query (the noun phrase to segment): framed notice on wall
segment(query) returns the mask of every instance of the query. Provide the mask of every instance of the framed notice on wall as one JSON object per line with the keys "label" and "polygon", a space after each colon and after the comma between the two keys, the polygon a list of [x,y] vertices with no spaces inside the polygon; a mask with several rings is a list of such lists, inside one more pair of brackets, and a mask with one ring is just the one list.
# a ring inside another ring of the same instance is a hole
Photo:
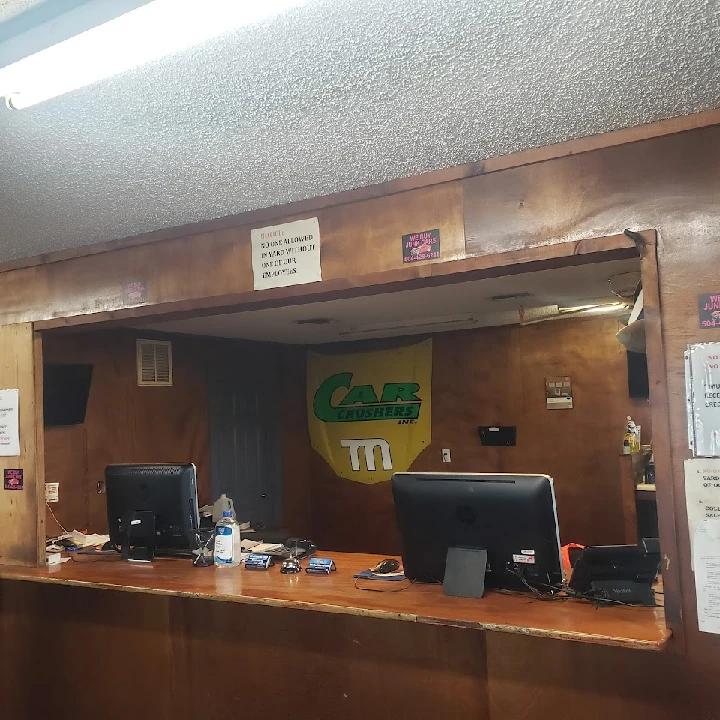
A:
{"label": "framed notice on wall", "polygon": [[322,281],[320,258],[320,235],[317,217],[251,230],[252,264],[254,279],[254,290],[260,290]]}
{"label": "framed notice on wall", "polygon": [[546,405],[547,409],[573,409],[573,403],[571,378],[568,376],[552,376],[545,379]]}

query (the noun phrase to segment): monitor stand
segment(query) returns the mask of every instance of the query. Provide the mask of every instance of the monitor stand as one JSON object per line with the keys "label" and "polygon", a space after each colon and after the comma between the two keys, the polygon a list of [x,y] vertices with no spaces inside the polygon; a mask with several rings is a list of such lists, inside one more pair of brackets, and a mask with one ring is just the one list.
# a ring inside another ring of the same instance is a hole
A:
{"label": "monitor stand", "polygon": [[150,562],[154,559],[156,543],[155,524],[155,513],[151,511],[127,511],[123,517],[123,523],[126,530],[121,548],[121,557],[126,560],[140,562]]}
{"label": "monitor stand", "polygon": [[485,583],[485,575],[487,567],[487,549],[473,548],[450,547],[447,552],[445,573],[443,583],[443,591],[445,595],[468,598],[483,598]]}

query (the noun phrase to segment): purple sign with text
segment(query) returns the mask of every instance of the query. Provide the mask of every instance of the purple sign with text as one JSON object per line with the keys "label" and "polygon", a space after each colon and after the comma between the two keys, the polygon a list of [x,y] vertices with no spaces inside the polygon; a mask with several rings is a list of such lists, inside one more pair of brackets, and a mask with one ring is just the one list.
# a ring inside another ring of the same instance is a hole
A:
{"label": "purple sign with text", "polygon": [[403,263],[407,263],[427,260],[440,259],[440,234],[439,229],[431,230],[408,234],[402,236]]}
{"label": "purple sign with text", "polygon": [[4,481],[4,490],[23,490],[23,469],[4,469],[3,473]]}
{"label": "purple sign with text", "polygon": [[713,328],[720,327],[720,291],[719,293],[705,294],[698,295],[699,324],[701,328]]}

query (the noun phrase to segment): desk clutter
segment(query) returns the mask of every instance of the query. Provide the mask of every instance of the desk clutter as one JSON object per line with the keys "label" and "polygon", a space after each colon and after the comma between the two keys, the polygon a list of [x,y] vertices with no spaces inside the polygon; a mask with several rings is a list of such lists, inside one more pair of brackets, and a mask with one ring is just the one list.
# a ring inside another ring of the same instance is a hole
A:
{"label": "desk clutter", "polygon": [[[417,583],[442,585],[444,596],[483,599],[486,589],[508,594],[519,593],[542,600],[585,600],[601,605],[657,605],[653,588],[659,573],[660,549],[656,540],[644,542],[643,546],[568,547],[564,555],[560,546],[553,481],[548,475],[457,473],[394,473],[391,483],[396,519],[402,543],[402,563],[389,557],[353,575],[356,589],[393,592]],[[234,501],[223,494],[214,504],[198,509],[195,465],[191,464],[117,465],[106,468],[106,483],[109,541],[106,545],[125,561],[150,563],[157,555],[192,559],[194,567],[213,567],[221,573],[233,568],[255,573],[273,570],[282,575],[331,575],[337,568],[332,557],[315,557],[316,547],[311,541],[289,536],[288,531],[270,530],[237,521]]]}

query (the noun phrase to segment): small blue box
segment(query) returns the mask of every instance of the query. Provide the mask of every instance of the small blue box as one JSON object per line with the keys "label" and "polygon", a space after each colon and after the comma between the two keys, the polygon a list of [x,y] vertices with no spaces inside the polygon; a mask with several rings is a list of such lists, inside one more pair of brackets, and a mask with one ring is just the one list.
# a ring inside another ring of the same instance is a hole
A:
{"label": "small blue box", "polygon": [[310,574],[324,574],[329,575],[331,571],[337,570],[333,560],[329,558],[322,558],[314,557],[309,560],[309,564],[306,568],[306,572]]}
{"label": "small blue box", "polygon": [[268,570],[274,563],[270,555],[251,553],[245,563],[245,569],[250,570]]}

